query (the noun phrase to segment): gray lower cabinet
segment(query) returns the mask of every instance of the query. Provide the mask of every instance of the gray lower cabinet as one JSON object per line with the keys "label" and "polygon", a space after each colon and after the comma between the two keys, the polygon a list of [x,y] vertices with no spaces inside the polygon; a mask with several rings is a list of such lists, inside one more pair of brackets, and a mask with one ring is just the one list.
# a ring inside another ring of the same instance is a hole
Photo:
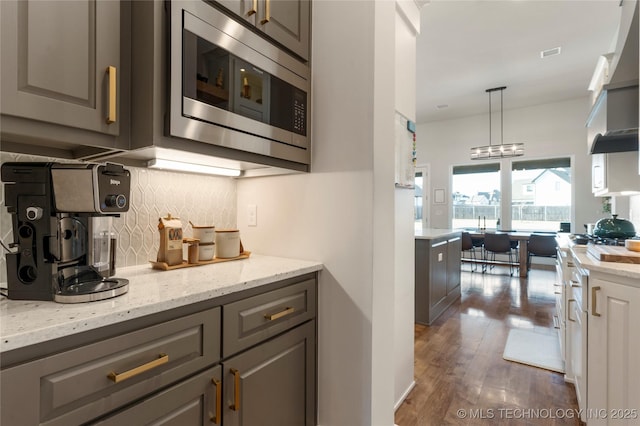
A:
{"label": "gray lower cabinet", "polygon": [[137,425],[148,424],[167,426],[173,426],[221,424],[221,366],[217,366],[208,370],[154,395],[126,409],[99,421],[90,423],[94,425],[109,426]]}
{"label": "gray lower cabinet", "polygon": [[56,425],[65,426],[84,423],[127,405],[133,401],[170,385],[219,361],[221,356],[220,343],[221,319],[218,307],[122,335],[49,356],[0,371],[0,383],[1,405],[0,424],[16,426],[25,425]]}
{"label": "gray lower cabinet", "polygon": [[308,61],[309,57],[310,33],[310,0],[218,0],[217,2],[241,18],[251,26],[260,32],[265,34],[302,58]]}
{"label": "gray lower cabinet", "polygon": [[224,404],[223,420],[225,426],[256,426],[285,425],[310,426],[315,424],[315,321],[310,321],[280,336],[259,345],[223,362]]}
{"label": "gray lower cabinet", "polygon": [[[255,289],[229,295],[192,307],[182,307],[175,313],[160,313],[160,319],[137,319],[102,330],[110,337],[102,339],[88,333],[81,337],[70,336],[53,342],[46,351],[43,355],[28,355],[24,361],[18,357],[0,371],[0,424],[15,426],[63,426],[83,424],[114,425],[154,424],[184,426],[217,425],[314,425],[316,416],[316,318],[317,274],[308,274]],[[108,331],[123,328],[129,332]]]}
{"label": "gray lower cabinet", "polygon": [[10,0],[0,2],[1,27],[1,87],[0,110],[3,122],[2,131],[2,143],[30,143],[51,148],[72,146],[75,138],[79,152],[82,146],[101,146],[108,149],[125,149],[129,146],[127,138],[119,138],[123,114],[121,98],[128,91],[121,87],[127,73],[121,66],[121,30],[128,28],[125,20],[121,29],[121,1],[94,0],[68,1]]}
{"label": "gray lower cabinet", "polygon": [[461,239],[460,234],[450,234],[452,235],[431,239],[415,239],[415,322],[430,325],[456,300],[460,297],[460,277]]}

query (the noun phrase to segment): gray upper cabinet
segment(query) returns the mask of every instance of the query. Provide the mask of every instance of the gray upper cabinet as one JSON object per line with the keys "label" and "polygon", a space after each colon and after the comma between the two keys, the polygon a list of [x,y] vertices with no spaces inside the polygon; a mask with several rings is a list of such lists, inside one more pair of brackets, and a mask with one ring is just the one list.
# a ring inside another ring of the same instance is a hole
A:
{"label": "gray upper cabinet", "polygon": [[[80,136],[86,145],[127,148],[114,139],[121,133],[121,118],[123,114],[120,101],[122,75],[121,60],[121,3],[117,1],[86,0],[80,1],[26,1],[0,1],[1,17],[1,86],[2,94],[0,108],[3,120],[2,140],[13,142],[21,136],[33,139],[74,139],[68,128],[90,131]],[[30,127],[41,125],[34,134],[33,130],[20,130],[25,119]],[[52,126],[56,127],[57,134],[51,131]]]}
{"label": "gray upper cabinet", "polygon": [[310,0],[221,0],[217,1],[229,10],[243,19],[260,31],[267,35],[305,60],[309,60],[310,26]]}

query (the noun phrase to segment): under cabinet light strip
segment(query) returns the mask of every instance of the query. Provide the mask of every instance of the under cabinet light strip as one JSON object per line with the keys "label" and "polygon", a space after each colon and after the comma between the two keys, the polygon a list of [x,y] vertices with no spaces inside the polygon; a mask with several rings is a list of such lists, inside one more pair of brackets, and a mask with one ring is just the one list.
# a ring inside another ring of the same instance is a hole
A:
{"label": "under cabinet light strip", "polygon": [[232,177],[236,177],[240,176],[241,172],[240,170],[231,169],[209,166],[198,164],[181,162],[161,159],[155,159],[150,161],[146,164],[149,168],[153,168],[187,172],[205,174],[227,176]]}

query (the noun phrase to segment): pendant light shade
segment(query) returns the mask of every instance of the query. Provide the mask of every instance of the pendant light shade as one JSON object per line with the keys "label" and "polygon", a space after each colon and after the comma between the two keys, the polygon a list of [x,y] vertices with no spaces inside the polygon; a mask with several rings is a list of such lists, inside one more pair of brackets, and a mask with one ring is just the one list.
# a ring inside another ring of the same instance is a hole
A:
{"label": "pendant light shade", "polygon": [[[472,160],[493,159],[497,159],[511,157],[516,157],[524,155],[524,143],[512,143],[504,144],[503,139],[503,98],[502,93],[506,86],[504,86],[485,90],[489,95],[489,145],[475,147],[471,148],[470,156]],[[500,128],[501,139],[500,144],[492,145],[492,138],[491,101],[491,96],[493,91],[500,91]]]}

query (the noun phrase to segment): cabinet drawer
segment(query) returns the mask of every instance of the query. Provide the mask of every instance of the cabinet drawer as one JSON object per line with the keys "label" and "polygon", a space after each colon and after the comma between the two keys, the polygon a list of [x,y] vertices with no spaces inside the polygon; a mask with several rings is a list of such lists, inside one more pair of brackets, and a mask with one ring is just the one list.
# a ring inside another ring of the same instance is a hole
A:
{"label": "cabinet drawer", "polygon": [[90,425],[111,426],[134,425],[150,424],[168,426],[176,426],[210,424],[221,424],[221,407],[216,406],[222,395],[221,371],[222,367],[217,366],[139,402],[134,405]]}
{"label": "cabinet drawer", "polygon": [[4,370],[0,374],[0,382],[2,394],[2,424],[20,425],[33,424],[64,425],[81,423],[112,411],[134,400],[171,384],[219,360],[220,356],[220,307],[166,322]]}
{"label": "cabinet drawer", "polygon": [[315,317],[316,309],[316,287],[314,278],[300,283],[228,304],[223,306],[223,357],[229,356],[251,346]]}

